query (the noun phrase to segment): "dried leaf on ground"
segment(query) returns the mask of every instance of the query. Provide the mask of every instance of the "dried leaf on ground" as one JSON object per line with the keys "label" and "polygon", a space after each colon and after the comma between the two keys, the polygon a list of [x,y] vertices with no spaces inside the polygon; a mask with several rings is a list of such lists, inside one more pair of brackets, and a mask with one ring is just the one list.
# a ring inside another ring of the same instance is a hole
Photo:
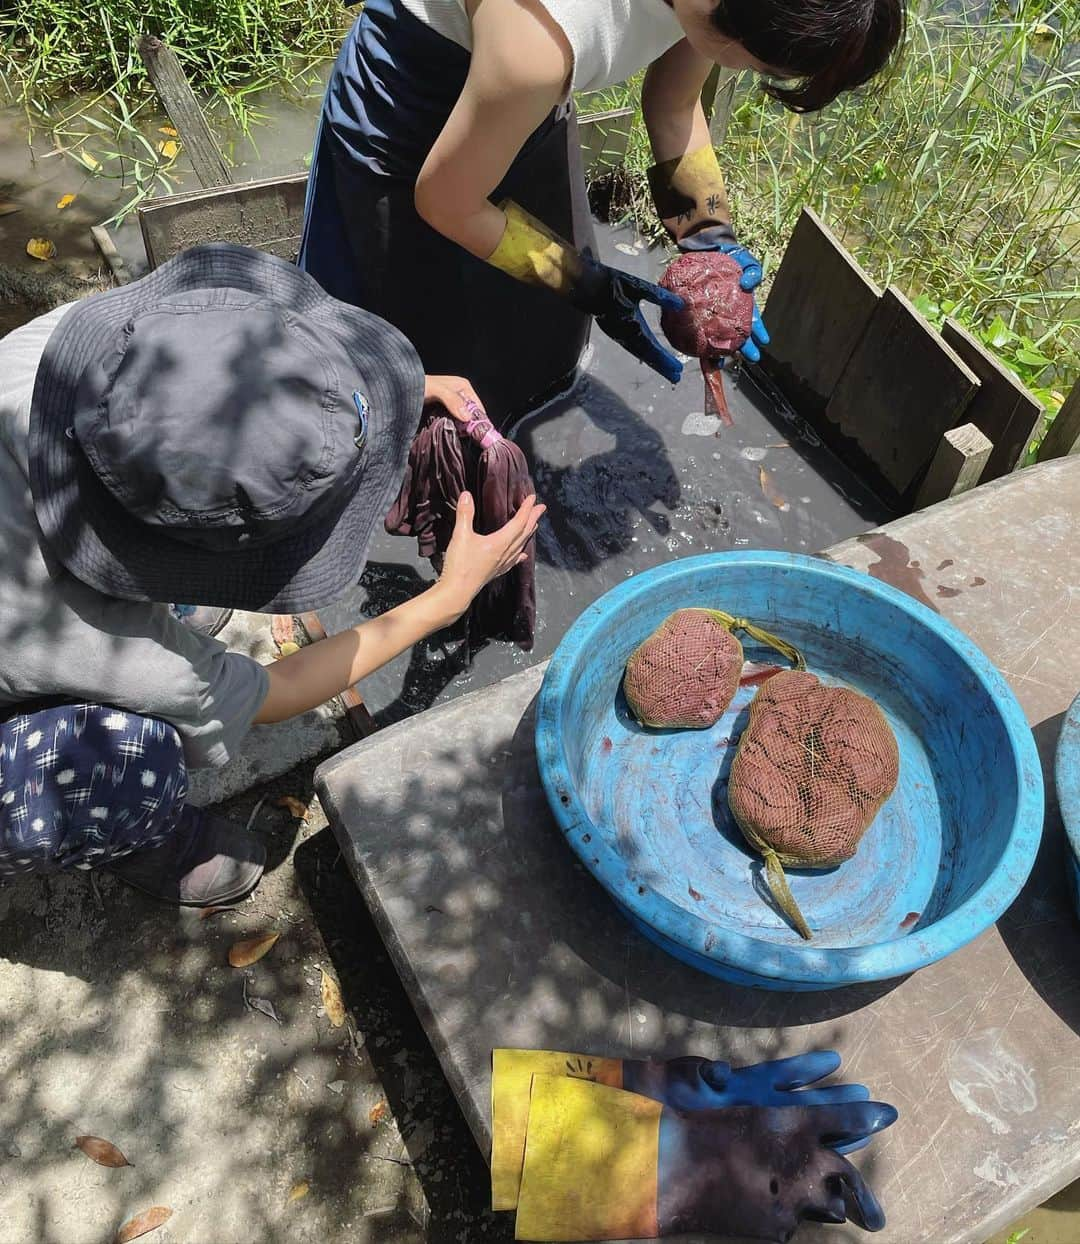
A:
{"label": "dried leaf on ground", "polygon": [[26,244],[26,253],[31,257],[43,261],[53,259],[56,254],[56,246],[49,238],[30,238]]}
{"label": "dried leaf on ground", "polygon": [[98,1164],[106,1167],[117,1168],[132,1165],[118,1148],[109,1141],[95,1136],[77,1136],[74,1143],[85,1155]]}
{"label": "dried leaf on ground", "polygon": [[70,206],[75,200],[77,196],[71,192],[64,195],[57,201],[56,206],[58,210],[63,210]]}
{"label": "dried leaf on ground", "polygon": [[281,1021],[273,1005],[269,1000],[252,996],[247,996],[245,1000],[249,1008],[259,1012],[280,1025]]}
{"label": "dried leaf on ground", "polygon": [[386,1100],[382,1099],[371,1108],[369,1112],[369,1122],[372,1127],[376,1127],[389,1113],[389,1108]]}
{"label": "dried leaf on ground", "polygon": [[275,932],[261,935],[257,937],[242,940],[234,944],[230,949],[228,955],[228,960],[231,966],[238,968],[248,967],[259,960],[268,953],[278,939],[280,934]]}
{"label": "dried leaf on ground", "polygon": [[764,468],[759,468],[759,478],[761,488],[767,500],[778,510],[785,511],[790,508],[788,501],[779,491],[770,473]]}
{"label": "dried leaf on ground", "polygon": [[326,971],[322,970],[321,996],[324,1008],[332,1026],[338,1028],[344,1025],[346,1018],[346,1013],[339,985]]}
{"label": "dried leaf on ground", "polygon": [[293,1186],[288,1194],[287,1203],[292,1203],[306,1197],[310,1189],[308,1183],[304,1181]]}
{"label": "dried leaf on ground", "polygon": [[120,1228],[115,1239],[115,1244],[126,1244],[156,1229],[165,1223],[173,1214],[172,1209],[164,1206],[154,1206],[130,1219]]}
{"label": "dried leaf on ground", "polygon": [[92,172],[98,171],[101,167],[101,163],[91,154],[85,151],[78,151],[75,154],[82,164]]}
{"label": "dried leaf on ground", "polygon": [[179,143],[175,140],[170,138],[160,141],[157,145],[157,150],[162,157],[167,160],[171,160],[175,158],[179,150]]}
{"label": "dried leaf on ground", "polygon": [[290,795],[283,795],[274,800],[276,806],[287,809],[292,816],[302,820],[306,818],[308,811],[308,807],[302,800]]}
{"label": "dried leaf on ground", "polygon": [[164,125],[159,127],[158,132],[169,137],[175,138],[179,137],[178,132],[175,128],[170,125]]}

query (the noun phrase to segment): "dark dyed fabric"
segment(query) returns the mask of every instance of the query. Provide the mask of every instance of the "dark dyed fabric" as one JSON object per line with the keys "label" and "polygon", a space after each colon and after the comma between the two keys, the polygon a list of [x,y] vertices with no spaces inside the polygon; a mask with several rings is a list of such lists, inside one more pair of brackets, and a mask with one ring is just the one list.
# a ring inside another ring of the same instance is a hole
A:
{"label": "dark dyed fabric", "polygon": [[[416,537],[420,555],[438,563],[450,542],[455,525],[457,500],[463,491],[471,491],[476,503],[475,530],[487,535],[504,526],[534,490],[523,453],[518,446],[498,433],[487,418],[479,415],[466,425],[454,419],[439,405],[427,410],[412,444],[402,488],[384,523],[388,533]],[[470,636],[475,640],[486,638],[510,640],[527,652],[532,648],[535,626],[535,542],[529,542],[526,561],[484,588],[475,600],[470,615]]]}

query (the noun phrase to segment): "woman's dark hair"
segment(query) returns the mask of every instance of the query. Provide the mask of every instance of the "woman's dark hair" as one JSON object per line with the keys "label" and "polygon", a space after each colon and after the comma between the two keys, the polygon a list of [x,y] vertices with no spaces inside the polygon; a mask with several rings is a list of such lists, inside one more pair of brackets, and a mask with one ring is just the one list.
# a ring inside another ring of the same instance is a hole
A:
{"label": "woman's dark hair", "polygon": [[768,82],[764,90],[795,112],[811,112],[823,108],[843,92],[864,84],[883,70],[904,38],[906,19],[905,0],[721,0],[712,11],[711,22],[722,35],[740,44],[756,59],[800,81],[789,87]]}

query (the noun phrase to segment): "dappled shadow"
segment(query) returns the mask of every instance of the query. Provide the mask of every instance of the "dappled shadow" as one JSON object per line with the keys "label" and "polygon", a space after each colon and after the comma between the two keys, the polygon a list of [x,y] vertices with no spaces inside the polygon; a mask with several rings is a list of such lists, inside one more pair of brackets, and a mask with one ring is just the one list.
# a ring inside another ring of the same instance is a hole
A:
{"label": "dappled shadow", "polygon": [[1054,785],[1054,757],[1065,713],[1057,714],[1032,728],[1043,765],[1046,796],[1046,817],[1037,861],[1020,895],[998,924],[1003,940],[1021,970],[1046,1003],[1075,1033],[1080,1034],[1080,956],[1076,953],[1080,937],[1080,925],[1072,908],[1069,880],[1070,858]]}

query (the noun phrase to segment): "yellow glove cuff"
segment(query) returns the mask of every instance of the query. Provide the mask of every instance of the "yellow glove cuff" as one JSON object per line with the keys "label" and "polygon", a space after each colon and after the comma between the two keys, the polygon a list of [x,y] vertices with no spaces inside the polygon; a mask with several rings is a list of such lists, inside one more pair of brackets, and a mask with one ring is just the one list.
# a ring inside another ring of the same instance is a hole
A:
{"label": "yellow glove cuff", "polygon": [[654,1238],[658,1235],[657,1207],[657,1171],[661,1104],[633,1093],[582,1080],[538,1075],[533,1078],[524,1167],[514,1238],[529,1241],[581,1241]]}
{"label": "yellow glove cuff", "polygon": [[703,224],[728,224],[731,217],[722,175],[713,146],[709,145],[651,167],[648,172],[650,190],[659,216],[670,233],[678,240]]}
{"label": "yellow glove cuff", "polygon": [[486,261],[512,277],[525,283],[544,286],[564,296],[581,270],[580,256],[573,246],[556,235],[541,222],[511,200],[507,200],[499,206],[507,218],[506,228],[498,245]]}
{"label": "yellow glove cuff", "polygon": [[494,1049],[492,1059],[492,1148],[491,1157],[492,1209],[511,1210],[517,1207],[526,1140],[533,1075],[557,1076],[590,1081],[617,1088],[622,1087],[622,1060],[563,1052],[508,1049]]}

